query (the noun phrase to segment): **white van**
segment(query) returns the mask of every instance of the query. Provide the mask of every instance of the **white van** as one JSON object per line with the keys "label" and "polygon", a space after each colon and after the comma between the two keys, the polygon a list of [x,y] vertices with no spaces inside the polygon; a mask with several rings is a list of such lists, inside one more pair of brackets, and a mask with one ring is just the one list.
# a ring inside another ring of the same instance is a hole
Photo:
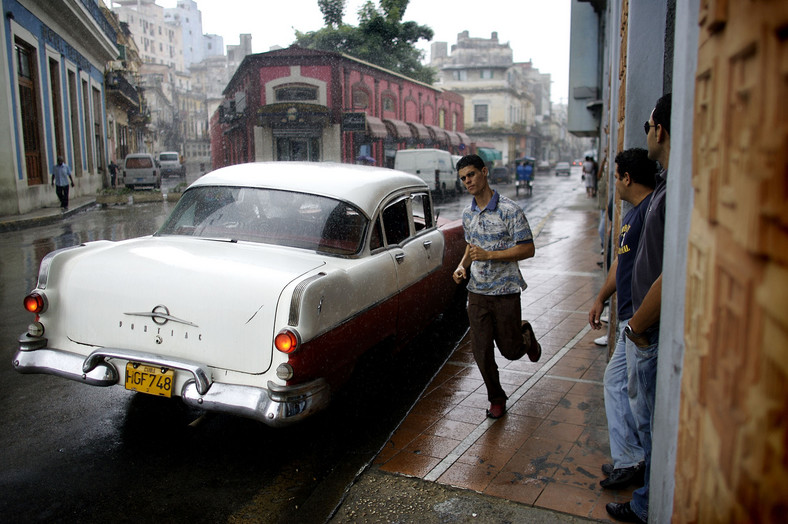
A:
{"label": "white van", "polygon": [[137,186],[144,185],[152,186],[159,189],[161,185],[161,175],[157,168],[153,155],[145,153],[132,153],[125,157],[122,171],[124,184],[128,188],[133,189]]}
{"label": "white van", "polygon": [[171,176],[181,176],[185,175],[184,167],[180,161],[180,154],[177,152],[170,151],[168,152],[161,152],[158,156],[158,162],[162,177]]}
{"label": "white van", "polygon": [[407,149],[397,151],[395,156],[394,169],[417,175],[424,180],[435,194],[442,195],[448,192],[455,193],[460,186],[452,156],[448,151],[436,149]]}

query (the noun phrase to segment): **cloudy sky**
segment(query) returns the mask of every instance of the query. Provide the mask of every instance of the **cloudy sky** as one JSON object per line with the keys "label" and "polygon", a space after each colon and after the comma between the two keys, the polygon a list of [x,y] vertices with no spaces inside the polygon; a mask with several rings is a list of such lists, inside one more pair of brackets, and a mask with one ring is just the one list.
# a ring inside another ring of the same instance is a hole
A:
{"label": "cloudy sky", "polygon": [[[551,99],[555,102],[566,101],[568,87],[570,17],[570,0],[455,0],[448,2],[433,0],[410,0],[404,19],[429,26],[436,32],[433,41],[444,41],[451,45],[456,43],[458,33],[468,30],[471,37],[488,38],[495,30],[501,43],[509,42],[516,62],[530,61],[543,73],[550,73],[552,80]],[[204,33],[221,34],[225,45],[238,45],[240,33],[251,33],[253,52],[264,52],[277,45],[285,47],[293,42],[296,30],[306,32],[320,29],[324,24],[317,0],[196,0],[202,15]],[[347,0],[344,21],[352,26],[358,23],[357,11],[365,0]],[[177,0],[157,0],[158,6],[175,7]],[[429,59],[430,43],[421,42],[418,47],[425,52],[425,59]]]}

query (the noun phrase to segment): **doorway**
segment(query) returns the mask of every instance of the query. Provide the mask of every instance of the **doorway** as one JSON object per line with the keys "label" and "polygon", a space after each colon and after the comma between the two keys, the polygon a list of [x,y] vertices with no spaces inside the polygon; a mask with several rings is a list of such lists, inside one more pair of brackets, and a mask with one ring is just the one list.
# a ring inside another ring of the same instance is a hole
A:
{"label": "doorway", "polygon": [[320,162],[320,142],[319,138],[313,137],[278,137],[276,140],[276,161],[305,161]]}

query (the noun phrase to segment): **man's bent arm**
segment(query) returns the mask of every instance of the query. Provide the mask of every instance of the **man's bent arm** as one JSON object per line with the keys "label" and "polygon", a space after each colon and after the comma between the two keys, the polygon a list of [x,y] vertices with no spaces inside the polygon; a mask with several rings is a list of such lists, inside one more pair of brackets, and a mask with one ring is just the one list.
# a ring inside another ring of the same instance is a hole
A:
{"label": "man's bent arm", "polygon": [[604,309],[604,302],[616,292],[616,275],[618,260],[617,256],[613,262],[607,275],[607,277],[595,300],[589,313],[589,324],[594,329],[601,329],[601,322],[600,320],[601,314]]}
{"label": "man's bent arm", "polygon": [[641,305],[630,320],[629,323],[630,328],[636,333],[642,333],[657,322],[660,318],[661,300],[661,291],[662,273],[651,286],[643,300]]}
{"label": "man's bent arm", "polygon": [[470,245],[466,254],[470,254],[471,261],[481,261],[488,260],[492,261],[513,262],[533,257],[535,253],[535,244],[531,241],[515,245],[514,247],[503,250],[495,251],[487,251],[477,246]]}

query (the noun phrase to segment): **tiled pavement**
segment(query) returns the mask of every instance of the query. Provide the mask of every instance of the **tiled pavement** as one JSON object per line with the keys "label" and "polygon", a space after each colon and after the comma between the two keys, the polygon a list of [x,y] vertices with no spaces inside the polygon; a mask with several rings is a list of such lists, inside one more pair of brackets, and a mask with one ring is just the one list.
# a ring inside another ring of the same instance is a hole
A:
{"label": "tiled pavement", "polygon": [[589,329],[586,315],[604,276],[599,267],[598,213],[590,201],[575,200],[576,205],[554,210],[535,227],[537,256],[520,264],[528,286],[522,297],[523,318],[530,320],[544,351],[539,362],[498,360],[502,382],[509,396],[507,415],[495,421],[484,416],[488,404],[481,376],[475,364],[467,335],[462,341],[373,463],[381,471],[424,479],[528,505],[593,519],[609,520],[604,507],[607,502],[630,500],[631,491],[608,491],[600,489],[601,465],[610,461],[602,383],[608,348],[596,346],[593,340],[604,333]]}

